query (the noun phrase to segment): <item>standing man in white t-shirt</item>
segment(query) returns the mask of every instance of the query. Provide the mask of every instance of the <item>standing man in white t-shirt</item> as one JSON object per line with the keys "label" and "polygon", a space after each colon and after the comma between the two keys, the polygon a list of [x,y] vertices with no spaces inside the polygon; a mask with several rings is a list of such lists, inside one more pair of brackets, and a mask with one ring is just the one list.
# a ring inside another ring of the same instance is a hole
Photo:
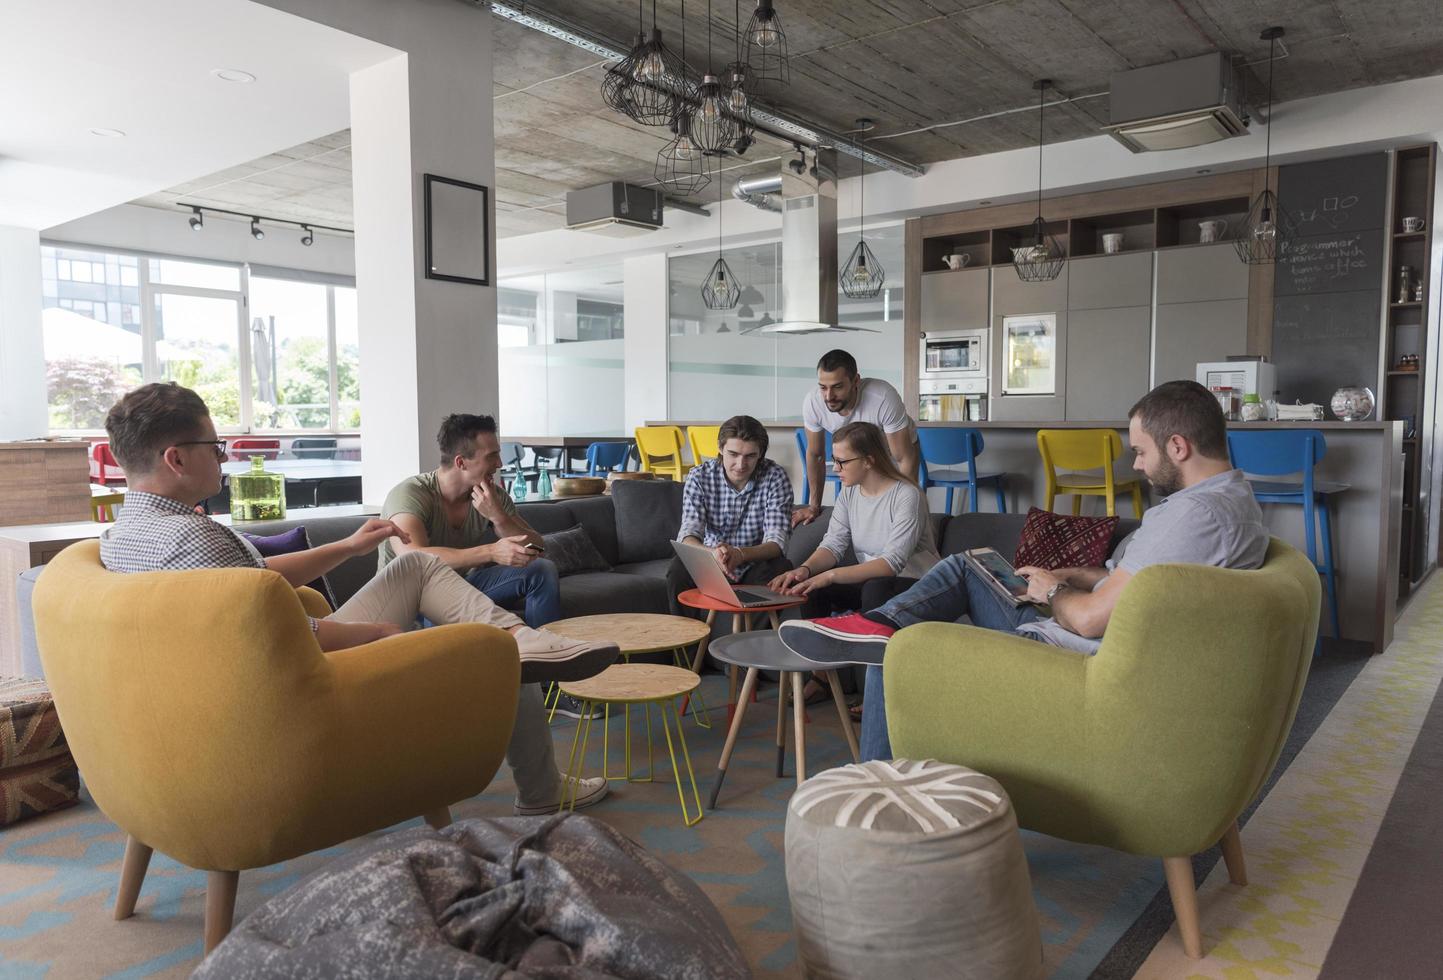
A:
{"label": "standing man in white t-shirt", "polygon": [[820,515],[825,482],[825,432],[833,432],[849,422],[869,422],[878,426],[884,433],[894,460],[901,471],[915,481],[918,475],[919,455],[916,427],[896,389],[881,379],[860,377],[855,359],[846,350],[834,349],[823,355],[817,365],[818,385],[804,400],[802,416],[807,435],[807,450],[804,464],[811,498],[793,512],[793,525],[810,523]]}

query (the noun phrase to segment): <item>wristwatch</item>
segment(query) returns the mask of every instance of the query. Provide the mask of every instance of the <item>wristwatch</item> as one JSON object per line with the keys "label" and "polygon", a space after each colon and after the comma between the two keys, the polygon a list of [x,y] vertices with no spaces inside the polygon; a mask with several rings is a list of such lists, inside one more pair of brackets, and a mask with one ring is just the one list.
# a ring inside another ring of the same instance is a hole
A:
{"label": "wristwatch", "polygon": [[1057,582],[1046,594],[1045,600],[1048,605],[1051,605],[1054,598],[1058,593],[1070,587],[1064,582]]}

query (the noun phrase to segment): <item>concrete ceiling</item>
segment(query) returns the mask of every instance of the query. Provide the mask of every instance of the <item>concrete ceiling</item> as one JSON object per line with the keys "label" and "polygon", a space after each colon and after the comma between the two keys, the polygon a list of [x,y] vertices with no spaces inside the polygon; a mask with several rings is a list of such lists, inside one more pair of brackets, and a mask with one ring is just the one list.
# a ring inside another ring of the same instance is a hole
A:
{"label": "concrete ceiling", "polygon": [[[1338,0],[1278,0],[1262,9],[1252,0],[776,0],[791,52],[792,80],[768,99],[776,108],[842,132],[860,115],[875,118],[874,144],[913,162],[926,163],[1023,147],[1037,141],[1034,78],[1051,77],[1061,98],[1105,93],[1111,73],[1223,49],[1257,72],[1268,48],[1256,35],[1268,24],[1283,24],[1288,32],[1275,74],[1279,102],[1443,72],[1443,20],[1428,0],[1349,3]],[[501,238],[563,226],[565,191],[615,179],[648,184],[666,131],[637,125],[604,107],[598,94],[604,66],[593,54],[499,18],[494,23],[497,233]],[[349,227],[349,139],[341,132],[140,200],[165,207],[181,200]],[[636,5],[612,0],[544,0],[526,5],[532,13],[556,16],[625,47],[637,32]],[[1047,143],[1094,136],[1107,116],[1106,98],[1086,98],[1048,111]],[[775,172],[784,146],[765,140],[732,166],[725,179]],[[697,67],[705,64],[706,5],[695,0],[686,7],[688,58]],[[733,55],[733,7],[713,3],[715,63],[719,66]],[[680,44],[682,0],[658,0],[658,21],[672,43]],[[890,138],[920,128],[1005,111],[1025,110]],[[700,196],[714,202],[716,182]],[[754,4],[741,3],[743,23]]]}

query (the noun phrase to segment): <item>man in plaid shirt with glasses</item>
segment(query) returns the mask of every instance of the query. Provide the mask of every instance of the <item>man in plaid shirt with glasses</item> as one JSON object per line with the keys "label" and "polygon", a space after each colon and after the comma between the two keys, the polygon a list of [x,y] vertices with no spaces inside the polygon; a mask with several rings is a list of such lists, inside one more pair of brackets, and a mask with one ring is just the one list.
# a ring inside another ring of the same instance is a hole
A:
{"label": "man in plaid shirt with glasses", "polygon": [[[710,548],[733,581],[750,584],[764,583],[793,567],[783,553],[790,535],[793,491],[786,469],[765,457],[770,440],[764,426],[752,416],[736,416],[723,423],[718,434],[719,455],[691,469],[684,487],[682,517],[677,540]],[[674,559],[667,573],[673,612],[684,614],[697,612],[679,608],[675,596],[696,586],[680,559]]]}
{"label": "man in plaid shirt with glasses", "polygon": [[[195,505],[219,492],[225,449],[202,398],[179,385],[154,383],[129,392],[107,414],[106,427],[114,454],[126,472],[129,489],[118,519],[101,536],[101,562],[111,571],[124,573],[228,567],[264,568],[278,573],[295,587],[315,580],[348,559],[370,553],[387,538],[409,539],[392,522],[372,517],[347,538],[293,554],[262,558],[253,545],[224,525],[196,512]],[[556,811],[562,785],[537,681],[572,680],[593,676],[615,661],[620,651],[614,643],[581,643],[526,626],[518,617],[498,607],[433,555],[412,551],[395,559],[330,616],[310,622],[321,650],[334,651],[372,642],[416,627],[419,615],[435,623],[479,622],[508,631],[516,639],[522,667],[517,716],[506,755],[519,787],[515,807],[522,816]],[[604,778],[577,780],[577,807],[594,803],[607,795]]]}

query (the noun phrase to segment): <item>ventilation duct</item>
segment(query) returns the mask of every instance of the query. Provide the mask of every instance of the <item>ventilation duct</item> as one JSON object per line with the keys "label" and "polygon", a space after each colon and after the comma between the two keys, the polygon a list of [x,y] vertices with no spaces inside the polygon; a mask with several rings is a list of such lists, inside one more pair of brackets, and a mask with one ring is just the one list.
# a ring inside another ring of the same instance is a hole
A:
{"label": "ventilation duct", "polygon": [[1109,99],[1111,123],[1103,129],[1134,153],[1193,147],[1246,134],[1247,130],[1238,98],[1237,81],[1231,65],[1223,53],[1215,52],[1193,58],[1112,74]]}

